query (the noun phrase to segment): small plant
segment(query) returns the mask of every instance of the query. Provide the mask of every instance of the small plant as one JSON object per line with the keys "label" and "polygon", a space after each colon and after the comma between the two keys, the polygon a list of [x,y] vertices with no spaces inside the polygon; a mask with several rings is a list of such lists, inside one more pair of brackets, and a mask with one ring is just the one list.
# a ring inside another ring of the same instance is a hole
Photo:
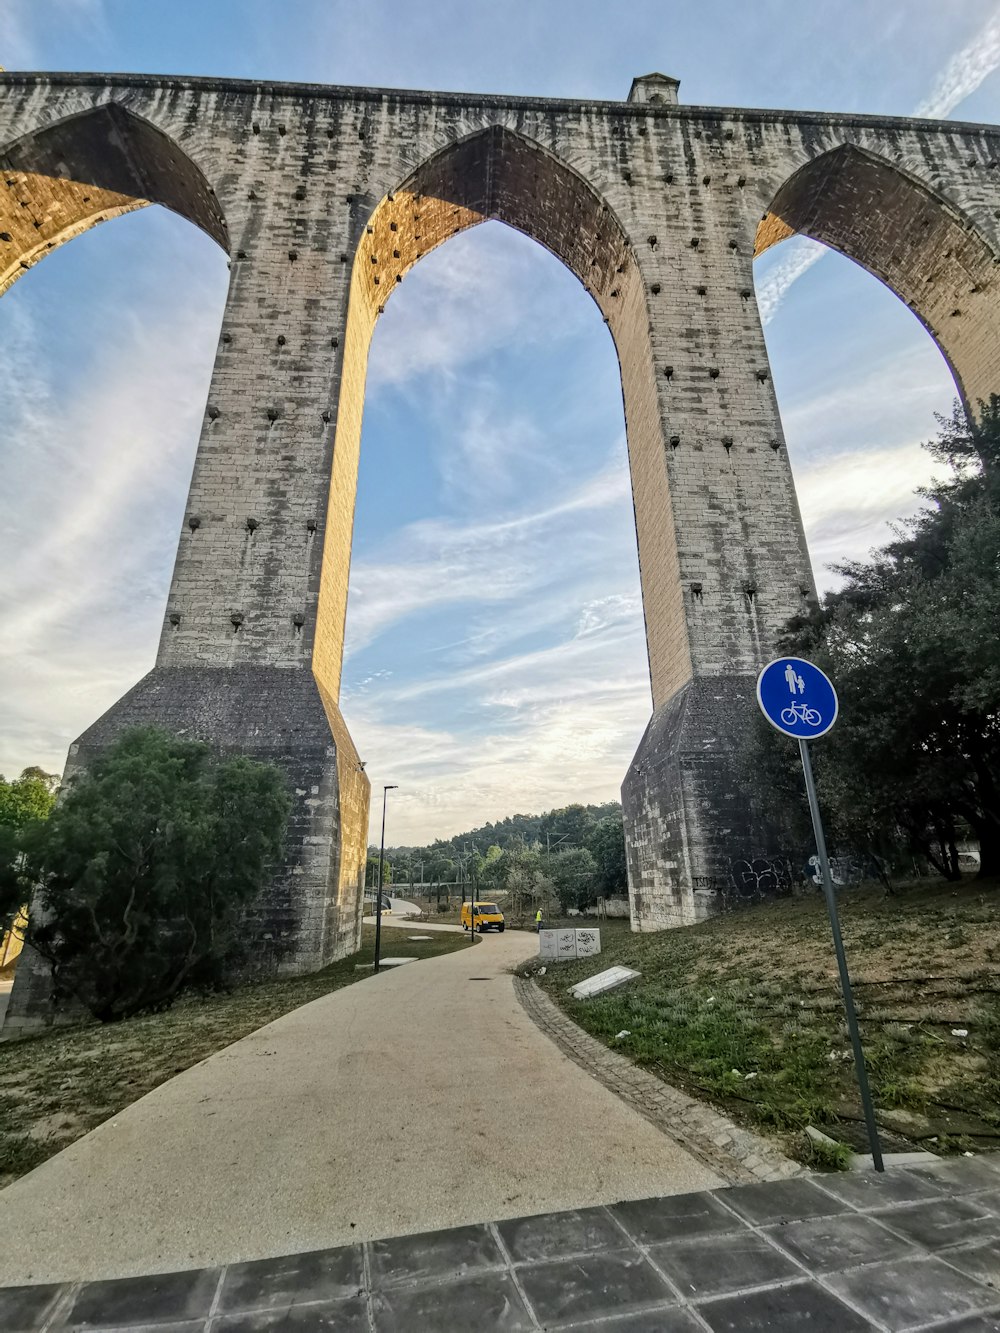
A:
{"label": "small plant", "polygon": [[806,1135],[805,1147],[802,1157],[804,1164],[825,1171],[846,1171],[850,1169],[853,1151],[848,1144],[824,1138],[819,1139]]}

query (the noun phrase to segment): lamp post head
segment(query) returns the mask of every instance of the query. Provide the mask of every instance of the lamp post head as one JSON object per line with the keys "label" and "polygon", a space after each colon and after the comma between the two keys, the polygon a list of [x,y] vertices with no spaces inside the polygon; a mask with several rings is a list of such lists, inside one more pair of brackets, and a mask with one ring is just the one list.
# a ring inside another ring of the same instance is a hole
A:
{"label": "lamp post head", "polygon": [[391,789],[397,789],[399,784],[388,784],[384,786],[383,790],[387,791]]}

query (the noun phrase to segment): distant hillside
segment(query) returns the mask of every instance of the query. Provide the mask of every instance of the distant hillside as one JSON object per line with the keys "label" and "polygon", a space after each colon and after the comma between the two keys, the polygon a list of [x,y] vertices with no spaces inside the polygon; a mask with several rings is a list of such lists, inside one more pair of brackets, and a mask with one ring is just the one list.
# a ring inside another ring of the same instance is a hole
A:
{"label": "distant hillside", "polygon": [[576,804],[534,815],[517,814],[422,847],[398,846],[385,851],[395,861],[416,855],[452,857],[474,851],[485,857],[491,846],[496,846],[505,851],[519,849],[555,850],[557,846],[582,846],[594,825],[609,817],[622,818],[620,802],[609,802],[604,804],[588,805]]}

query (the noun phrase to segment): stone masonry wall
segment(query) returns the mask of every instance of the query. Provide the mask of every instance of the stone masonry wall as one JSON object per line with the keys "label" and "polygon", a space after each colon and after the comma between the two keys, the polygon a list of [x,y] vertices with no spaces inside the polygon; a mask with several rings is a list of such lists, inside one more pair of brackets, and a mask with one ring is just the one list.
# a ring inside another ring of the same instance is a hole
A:
{"label": "stone masonry wall", "polygon": [[352,947],[358,935],[368,789],[338,704],[365,370],[373,323],[414,262],[458,230],[495,216],[556,252],[589,289],[614,335],[622,372],[654,713],[624,786],[634,926],[650,930],[695,919],[754,886],[769,891],[782,853],[750,825],[731,775],[732,716],[753,707],[753,680],[784,622],[814,591],[753,288],[753,254],[798,230],[838,247],[896,289],[941,343],[968,402],[998,386],[997,287],[1000,134],[991,126],[673,105],[655,78],[637,79],[631,102],[603,103],[207,80],[91,75],[0,74],[0,275],[13,282],[56,245],[118,211],[158,202],[190,218],[229,250],[232,279],[155,671],[80,740],[79,762],[138,715],[193,727],[222,747],[280,755],[299,794],[288,863],[259,927],[276,945],[274,966],[307,968]]}

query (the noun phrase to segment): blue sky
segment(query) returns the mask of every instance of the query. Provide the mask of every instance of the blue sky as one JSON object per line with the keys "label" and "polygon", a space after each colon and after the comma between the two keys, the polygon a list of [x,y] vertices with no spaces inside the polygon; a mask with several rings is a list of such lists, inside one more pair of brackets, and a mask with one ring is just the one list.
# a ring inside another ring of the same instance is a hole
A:
{"label": "blue sky", "polygon": [[[558,261],[520,235],[493,222],[457,237],[422,261],[388,306],[371,346],[342,708],[375,785],[395,781],[389,841],[424,841],[511,813],[615,796],[651,708],[615,351],[595,305]],[[0,773],[33,763],[61,769],[67,744],[151,666],[225,298],[226,256],[200,231],[159,209],[147,209],[95,230],[52,254],[0,301],[6,372],[0,379],[0,559]],[[0,0],[0,63],[12,69],[120,70],[622,99],[635,75],[658,69],[680,78],[683,102],[930,115],[1000,122],[1000,4],[993,0],[850,0],[837,4],[634,1],[620,10],[591,0],[416,5],[295,0]],[[869,275],[808,242],[789,241],[758,261],[756,276],[777,390],[818,579],[829,561],[862,554],[885,534],[885,522],[912,507],[912,490],[929,472],[919,447],[955,394],[940,354],[909,312]]]}

